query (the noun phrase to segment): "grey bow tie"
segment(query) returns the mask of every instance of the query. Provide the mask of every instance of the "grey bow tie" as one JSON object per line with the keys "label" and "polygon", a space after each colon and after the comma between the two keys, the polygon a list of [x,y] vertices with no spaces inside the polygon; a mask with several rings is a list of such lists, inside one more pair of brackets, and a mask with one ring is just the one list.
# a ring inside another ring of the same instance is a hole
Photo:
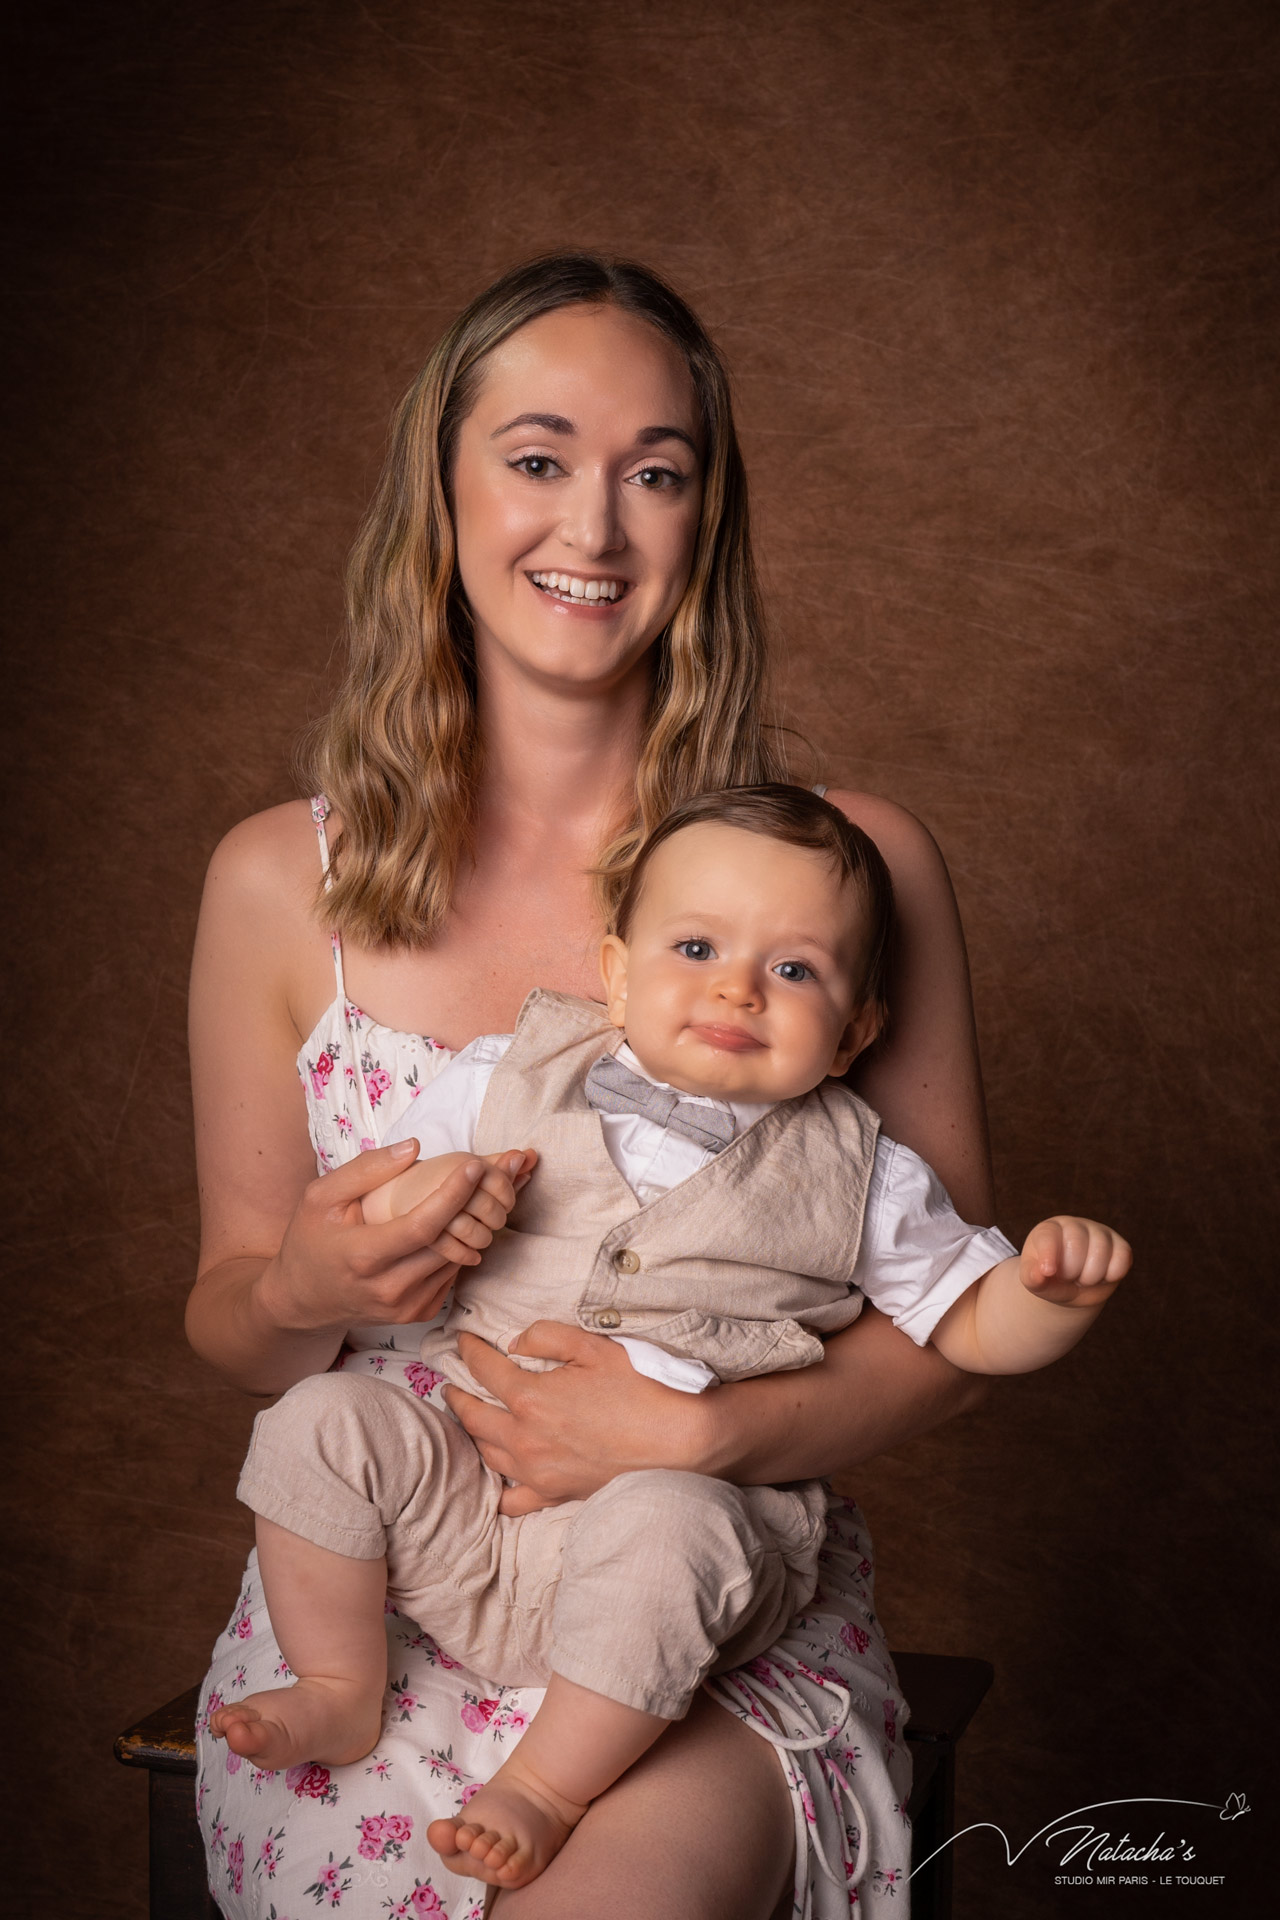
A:
{"label": "grey bow tie", "polygon": [[632,1071],[612,1054],[606,1054],[589,1069],[585,1084],[587,1101],[594,1111],[611,1114],[636,1113],[690,1140],[712,1153],[718,1153],[733,1141],[737,1127],[733,1114],[722,1109],[703,1105],[684,1098],[668,1087],[658,1086]]}

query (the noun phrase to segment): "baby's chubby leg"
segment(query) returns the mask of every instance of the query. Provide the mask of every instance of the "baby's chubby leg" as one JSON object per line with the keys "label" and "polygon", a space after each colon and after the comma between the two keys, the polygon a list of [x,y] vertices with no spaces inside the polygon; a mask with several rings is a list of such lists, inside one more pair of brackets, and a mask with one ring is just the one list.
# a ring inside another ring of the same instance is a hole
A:
{"label": "baby's chubby leg", "polygon": [[429,1824],[427,1840],[453,1872],[510,1888],[522,1886],[538,1876],[558,1853],[590,1805],[648,1750],[670,1723],[668,1719],[619,1703],[553,1672],[543,1702],[520,1743],[491,1780],[470,1799],[463,1814]]}
{"label": "baby's chubby leg", "polygon": [[267,1609],[295,1682],[217,1709],[210,1730],[256,1764],[277,1770],[307,1759],[346,1765],[370,1751],[379,1737],[387,1672],[384,1603],[389,1581],[397,1603],[464,1654],[470,1649],[500,1558],[497,1511],[500,1483],[484,1467],[470,1439],[454,1422],[398,1384],[334,1372],[301,1381],[257,1420],[238,1493],[256,1513],[259,1560]]}
{"label": "baby's chubby leg", "polygon": [[256,1693],[218,1709],[210,1720],[211,1731],[236,1752],[265,1768],[278,1770],[313,1759],[335,1766],[354,1762],[372,1750],[380,1734],[387,1666],[384,1612],[387,1561],[351,1559],[317,1545],[259,1515],[256,1530],[260,1572],[277,1643],[296,1678],[293,1686]]}
{"label": "baby's chubby leg", "polygon": [[581,1506],[565,1538],[551,1630],[550,1680],[545,1700],[518,1747],[457,1817],[432,1823],[427,1838],[453,1871],[509,1888],[524,1886],[544,1870],[593,1801],[635,1764],[673,1720],[683,1718],[702,1679],[763,1651],[812,1592],[826,1505],[819,1491],[790,1493],[770,1488],[739,1489],[700,1475],[654,1471],[620,1476]]}

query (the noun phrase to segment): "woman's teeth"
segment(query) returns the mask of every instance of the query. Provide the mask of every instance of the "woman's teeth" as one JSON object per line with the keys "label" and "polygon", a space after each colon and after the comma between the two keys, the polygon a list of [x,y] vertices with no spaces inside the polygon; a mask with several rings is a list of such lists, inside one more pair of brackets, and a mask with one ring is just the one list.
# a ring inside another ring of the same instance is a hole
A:
{"label": "woman's teeth", "polygon": [[626,583],[615,579],[588,579],[553,571],[549,572],[533,572],[530,576],[536,586],[563,602],[597,602],[601,600],[614,601],[625,591]]}

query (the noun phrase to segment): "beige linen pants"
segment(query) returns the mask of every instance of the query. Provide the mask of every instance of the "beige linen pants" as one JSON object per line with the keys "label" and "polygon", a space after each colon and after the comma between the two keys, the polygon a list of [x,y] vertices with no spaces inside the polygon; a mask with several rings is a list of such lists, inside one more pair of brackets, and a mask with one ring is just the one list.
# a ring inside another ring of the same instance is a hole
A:
{"label": "beige linen pants", "polygon": [[450,1656],[506,1685],[545,1684],[552,1671],[614,1700],[669,1719],[682,1718],[704,1677],[739,1665],[770,1646],[814,1593],[825,1516],[825,1496],[815,1482],[793,1488],[739,1487],[693,1473],[650,1470],[619,1476],[590,1498],[513,1519],[498,1513],[502,1480],[485,1466],[469,1436],[455,1422],[398,1385],[354,1375],[326,1374],[303,1380],[258,1418],[237,1493],[254,1511],[321,1547],[353,1559],[387,1558],[389,1594]]}

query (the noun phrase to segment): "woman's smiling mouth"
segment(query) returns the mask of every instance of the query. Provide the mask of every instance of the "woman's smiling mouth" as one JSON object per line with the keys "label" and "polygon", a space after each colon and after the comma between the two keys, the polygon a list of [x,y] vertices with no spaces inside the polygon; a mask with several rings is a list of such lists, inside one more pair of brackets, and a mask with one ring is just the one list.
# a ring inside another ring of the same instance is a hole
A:
{"label": "woman's smiling mouth", "polygon": [[535,586],[548,597],[566,605],[597,605],[601,602],[614,603],[625,595],[631,583],[613,576],[586,576],[551,570],[531,571],[527,576]]}

